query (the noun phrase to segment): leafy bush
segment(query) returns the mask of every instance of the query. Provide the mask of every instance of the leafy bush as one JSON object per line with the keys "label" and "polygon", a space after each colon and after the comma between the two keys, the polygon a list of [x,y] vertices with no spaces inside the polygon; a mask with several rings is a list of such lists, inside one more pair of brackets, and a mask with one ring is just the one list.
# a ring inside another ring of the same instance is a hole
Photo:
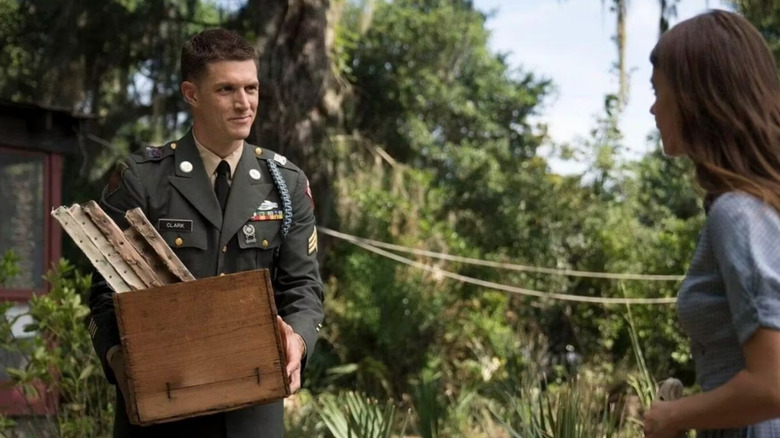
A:
{"label": "leafy bush", "polygon": [[[389,438],[396,435],[396,408],[394,403],[390,402],[384,404],[354,392],[347,392],[336,397],[327,395],[319,398],[317,408],[323,421],[327,426],[332,435],[336,438]],[[398,435],[403,436],[406,426],[406,419],[401,423]]]}
{"label": "leafy bush", "polygon": [[[46,414],[30,422],[28,436],[57,436],[63,438],[107,437],[111,435],[113,421],[114,395],[112,388],[106,382],[101,370],[100,364],[93,350],[87,328],[84,322],[89,310],[82,301],[81,294],[88,290],[91,280],[89,275],[83,275],[65,260],[61,260],[54,270],[45,277],[51,287],[48,293],[31,297],[26,311],[11,313],[14,303],[7,302],[0,304],[0,310],[4,316],[0,321],[0,347],[9,355],[21,358],[21,366],[6,366],[5,370],[15,388],[21,391],[30,402],[37,401],[48,407]],[[5,257],[0,270],[0,279],[8,278],[10,264]],[[16,422],[7,418],[0,426],[0,430],[7,432],[16,426]],[[18,326],[23,326],[23,332],[31,336],[18,336]]]}

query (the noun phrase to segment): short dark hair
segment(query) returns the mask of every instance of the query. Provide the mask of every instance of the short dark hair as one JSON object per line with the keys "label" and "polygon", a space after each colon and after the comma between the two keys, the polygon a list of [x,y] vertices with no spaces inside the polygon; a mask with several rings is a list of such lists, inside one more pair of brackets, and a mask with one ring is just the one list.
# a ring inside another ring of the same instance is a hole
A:
{"label": "short dark hair", "polygon": [[180,70],[183,81],[191,81],[199,78],[204,72],[208,63],[218,61],[237,61],[252,60],[258,65],[257,52],[245,39],[233,32],[219,28],[205,30],[195,35],[184,44],[181,51]]}

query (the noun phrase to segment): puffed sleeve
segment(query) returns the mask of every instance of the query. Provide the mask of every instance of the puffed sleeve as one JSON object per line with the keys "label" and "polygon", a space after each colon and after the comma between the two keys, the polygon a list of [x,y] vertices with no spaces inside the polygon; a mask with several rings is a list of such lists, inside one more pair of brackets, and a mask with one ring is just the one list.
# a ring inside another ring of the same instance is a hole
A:
{"label": "puffed sleeve", "polygon": [[759,199],[743,193],[732,192],[720,196],[713,205],[709,213],[707,227],[713,251],[724,285],[731,313],[732,321],[740,343],[746,342],[759,327],[780,330],[780,246],[777,241],[780,236],[780,217],[777,211]]}

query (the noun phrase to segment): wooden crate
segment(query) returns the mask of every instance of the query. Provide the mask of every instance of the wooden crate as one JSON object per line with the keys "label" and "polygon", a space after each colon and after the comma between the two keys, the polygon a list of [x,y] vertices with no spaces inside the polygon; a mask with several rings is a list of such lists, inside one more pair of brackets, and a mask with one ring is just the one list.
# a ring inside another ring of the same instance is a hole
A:
{"label": "wooden crate", "polygon": [[287,374],[284,348],[276,320],[276,309],[268,269],[263,269],[115,294],[114,298],[129,388],[126,402],[129,419],[135,424],[145,425],[240,408],[250,405],[278,400],[291,394]]}

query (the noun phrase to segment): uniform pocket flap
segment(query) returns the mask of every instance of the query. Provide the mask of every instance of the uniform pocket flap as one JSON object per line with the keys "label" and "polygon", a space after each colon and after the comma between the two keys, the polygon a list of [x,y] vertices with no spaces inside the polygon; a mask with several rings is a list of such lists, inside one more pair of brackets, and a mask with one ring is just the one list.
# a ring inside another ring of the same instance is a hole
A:
{"label": "uniform pocket flap", "polygon": [[267,250],[278,247],[282,243],[281,230],[281,221],[248,221],[238,232],[238,244],[241,249],[255,248]]}
{"label": "uniform pocket flap", "polygon": [[166,243],[173,249],[184,248],[194,248],[204,250],[207,248],[207,237],[205,229],[189,221],[189,227],[181,227],[178,229],[170,226],[170,222],[166,223],[161,219],[157,225],[158,231]]}

